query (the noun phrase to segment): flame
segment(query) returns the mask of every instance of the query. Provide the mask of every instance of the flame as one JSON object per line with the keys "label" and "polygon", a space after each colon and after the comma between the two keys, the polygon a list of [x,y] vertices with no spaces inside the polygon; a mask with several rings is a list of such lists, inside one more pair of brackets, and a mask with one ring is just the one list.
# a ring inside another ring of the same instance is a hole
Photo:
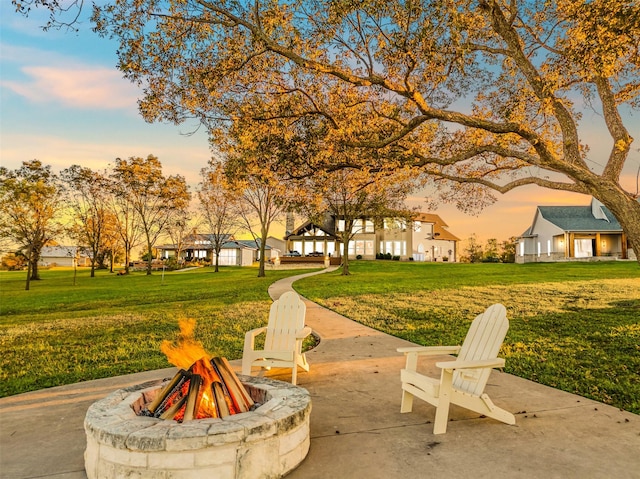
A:
{"label": "flame", "polygon": [[[195,320],[191,319],[184,319],[179,322],[180,333],[176,343],[166,340],[161,343],[161,351],[166,355],[169,362],[175,366],[189,371],[202,377],[200,406],[198,410],[197,419],[205,418],[218,417],[215,401],[212,391],[213,381],[222,381],[211,364],[211,356],[204,348],[202,344],[194,338]],[[181,420],[184,414],[184,408],[176,415],[175,420]]]}
{"label": "flame", "polygon": [[164,339],[161,345],[161,351],[166,355],[169,362],[179,368],[188,369],[197,361],[205,357],[210,359],[210,355],[206,351],[201,343],[194,338],[194,331],[196,323],[194,319],[184,319],[179,322],[180,333],[176,344]]}

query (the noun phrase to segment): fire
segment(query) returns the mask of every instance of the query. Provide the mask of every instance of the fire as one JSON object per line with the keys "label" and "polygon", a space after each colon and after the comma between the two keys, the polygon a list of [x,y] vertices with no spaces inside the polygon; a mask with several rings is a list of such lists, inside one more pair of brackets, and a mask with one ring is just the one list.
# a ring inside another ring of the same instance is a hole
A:
{"label": "fire", "polygon": [[210,356],[206,351],[201,343],[194,338],[194,331],[196,323],[194,319],[185,319],[179,321],[180,332],[177,343],[173,344],[167,340],[163,341],[161,345],[161,351],[166,355],[169,362],[179,368],[187,369],[201,358],[210,358]]}
{"label": "fire", "polygon": [[162,401],[152,404],[148,410],[154,415],[157,408],[162,418],[167,410],[167,416],[177,421],[221,417],[246,411],[252,406],[253,402],[241,385],[225,358],[213,358],[194,337],[195,321],[187,319],[179,322],[180,333],[177,342],[163,341],[160,348],[171,364],[181,369],[168,387],[167,394],[160,397]]}
{"label": "fire", "polygon": [[[180,333],[176,344],[166,340],[161,343],[161,350],[166,356],[169,362],[178,368],[187,369],[192,373],[200,375],[202,379],[201,391],[198,398],[199,405],[197,418],[204,418],[217,417],[215,402],[212,391],[212,385],[214,381],[221,381],[218,375],[214,370],[210,361],[211,357],[204,348],[201,342],[195,339],[194,334],[196,321],[192,319],[184,319],[179,321]],[[183,417],[185,411],[181,411],[176,417],[177,421]],[[184,396],[188,391],[183,391]]]}

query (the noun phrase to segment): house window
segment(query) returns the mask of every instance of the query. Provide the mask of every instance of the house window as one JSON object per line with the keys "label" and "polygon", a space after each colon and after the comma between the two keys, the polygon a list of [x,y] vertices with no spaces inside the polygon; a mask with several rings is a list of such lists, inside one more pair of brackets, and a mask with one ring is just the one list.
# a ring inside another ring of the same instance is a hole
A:
{"label": "house window", "polygon": [[420,231],[421,233],[422,225],[420,221],[419,221],[415,221],[414,224],[414,231],[419,233]]}
{"label": "house window", "polygon": [[551,254],[551,240],[547,240],[547,255],[550,256]]}
{"label": "house window", "polygon": [[519,245],[520,247],[520,256],[524,256],[525,252],[525,246],[524,241],[521,241]]}
{"label": "house window", "polygon": [[354,255],[370,256],[374,254],[374,242],[371,240],[357,240],[349,242],[349,255],[353,256]]}
{"label": "house window", "polygon": [[340,232],[344,232],[345,230],[345,221],[344,219],[340,219],[339,221],[338,219],[338,224],[337,231]]}
{"label": "house window", "polygon": [[384,220],[384,229],[387,230],[397,230],[406,231],[406,222],[404,219],[386,218]]}
{"label": "house window", "polygon": [[365,243],[365,254],[370,256],[374,255],[374,241],[370,240],[367,240]]}
{"label": "house window", "polygon": [[373,221],[368,219],[369,220],[365,220],[364,225],[364,232],[367,233],[372,233],[375,231],[374,228],[374,223]]}
{"label": "house window", "polygon": [[393,243],[392,254],[396,256],[406,255],[406,241],[394,241]]}
{"label": "house window", "polygon": [[541,244],[538,240],[537,245],[537,256],[540,257],[541,253]]}

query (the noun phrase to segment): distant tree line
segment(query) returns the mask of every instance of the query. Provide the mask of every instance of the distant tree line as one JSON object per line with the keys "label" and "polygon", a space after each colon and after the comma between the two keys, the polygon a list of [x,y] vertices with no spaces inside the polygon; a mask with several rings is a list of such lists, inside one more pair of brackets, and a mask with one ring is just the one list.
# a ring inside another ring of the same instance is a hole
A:
{"label": "distant tree line", "polygon": [[479,241],[474,233],[467,240],[467,244],[460,258],[461,262],[473,263],[490,262],[515,263],[516,246],[518,242],[518,237],[511,237],[507,240],[500,242],[494,238],[487,239],[484,247]]}
{"label": "distant tree line", "polygon": [[[75,164],[57,174],[38,160],[26,161],[14,171],[0,166],[0,237],[4,250],[12,251],[3,257],[1,265],[7,269],[27,269],[27,290],[31,281],[40,279],[38,267],[43,247],[69,242],[89,252],[92,278],[96,268],[113,268],[116,262],[124,261],[124,273],[129,273],[133,249],[143,246],[141,256],[147,263],[147,274],[151,275],[155,249],[160,238],[168,238],[176,249],[179,261],[187,236],[202,225],[207,231],[216,259],[229,236],[241,230],[250,232],[260,250],[259,276],[265,276],[265,245],[272,223],[288,211],[296,211],[311,217],[327,212],[341,216],[347,225],[343,240],[346,252],[356,218],[382,216],[392,210],[399,214],[404,199],[413,186],[406,176],[371,173],[368,169],[340,170],[320,175],[301,174],[297,177],[283,173],[277,168],[292,155],[301,155],[300,149],[293,146],[302,140],[299,134],[287,137],[252,124],[237,130],[231,140],[220,144],[225,153],[224,159],[212,159],[202,171],[197,193],[198,204],[192,209],[192,197],[183,175],[163,175],[161,161],[153,155],[115,160],[114,164],[100,171]],[[343,265],[343,274],[349,274],[346,260]]]}

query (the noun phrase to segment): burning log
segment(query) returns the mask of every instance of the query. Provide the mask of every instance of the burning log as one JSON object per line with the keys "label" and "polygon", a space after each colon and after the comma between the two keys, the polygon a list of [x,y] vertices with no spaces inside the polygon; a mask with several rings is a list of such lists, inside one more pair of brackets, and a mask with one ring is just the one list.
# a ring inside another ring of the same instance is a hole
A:
{"label": "burning log", "polygon": [[202,377],[194,373],[190,379],[189,388],[183,419],[183,421],[189,421],[197,417],[197,415],[203,395],[201,390],[202,382]]}
{"label": "burning log", "polygon": [[246,412],[250,410],[254,403],[244,387],[235,374],[226,358],[214,357],[211,361],[213,366],[222,378],[229,392],[233,402],[239,409],[239,412]]}
{"label": "burning log", "polygon": [[181,422],[195,419],[223,417],[249,411],[254,405],[253,401],[231,367],[226,358],[201,358],[192,365],[188,370],[180,369],[152,401],[143,408],[140,414],[163,419],[174,420]]}

